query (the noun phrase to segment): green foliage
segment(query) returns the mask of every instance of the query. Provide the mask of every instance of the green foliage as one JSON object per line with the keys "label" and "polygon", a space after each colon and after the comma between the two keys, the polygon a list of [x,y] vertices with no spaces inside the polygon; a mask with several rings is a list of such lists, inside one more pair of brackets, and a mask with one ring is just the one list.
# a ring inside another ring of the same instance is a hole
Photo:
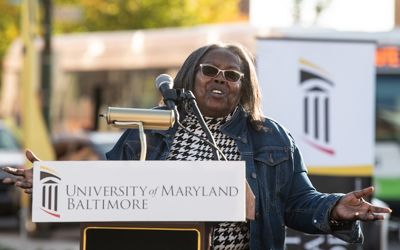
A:
{"label": "green foliage", "polygon": [[[77,22],[60,21],[54,15],[52,26],[52,34],[97,31],[125,30],[136,29],[147,29],[168,27],[189,26],[200,24],[248,20],[248,17],[240,13],[238,4],[241,0],[87,0],[83,1],[79,0],[51,0],[53,8],[60,6],[71,6],[81,8],[83,15],[82,19]],[[0,27],[0,60],[2,60],[11,41],[20,35],[20,18],[21,4],[11,4],[11,0],[0,0],[0,14],[1,18]],[[38,21],[39,26],[43,21]],[[43,14],[43,8],[39,11]]]}
{"label": "green foliage", "polygon": [[[1,60],[4,56],[8,47],[14,38],[15,39],[19,34],[19,28],[20,10],[20,6],[11,4],[8,0],[0,0],[0,15],[1,19],[0,26],[0,58]],[[1,82],[1,68],[0,70],[0,84]]]}
{"label": "green foliage", "polygon": [[240,0],[154,0],[88,0],[84,1],[76,0],[55,0],[53,5],[81,5],[84,15],[83,20],[79,23],[54,22],[53,26],[55,33],[65,33],[87,31],[124,30],[135,29],[147,29],[167,27],[190,26],[199,24],[236,21],[249,18],[241,14],[238,5]]}
{"label": "green foliage", "polygon": [[0,27],[0,58],[2,58],[10,42],[19,35],[19,16],[20,10],[19,6],[10,4],[7,0],[0,0],[0,14],[1,18]]}

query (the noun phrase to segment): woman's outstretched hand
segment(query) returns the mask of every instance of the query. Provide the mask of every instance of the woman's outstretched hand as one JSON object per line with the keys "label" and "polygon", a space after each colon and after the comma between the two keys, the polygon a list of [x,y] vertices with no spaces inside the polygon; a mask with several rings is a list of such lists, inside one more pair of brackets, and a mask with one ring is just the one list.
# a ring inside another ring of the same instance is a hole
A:
{"label": "woman's outstretched hand", "polygon": [[347,221],[360,220],[365,222],[370,221],[379,220],[383,220],[385,216],[380,213],[390,213],[393,211],[389,208],[383,207],[377,207],[366,201],[362,198],[372,194],[374,189],[372,186],[358,191],[354,191],[347,194],[340,199],[332,211],[331,215],[333,219],[343,221]]}
{"label": "woman's outstretched hand", "polygon": [[[8,167],[4,167],[3,170],[8,173],[12,174],[15,176],[20,176],[23,178],[4,178],[3,183],[9,184],[13,184],[18,187],[25,189],[24,193],[32,194],[33,180],[33,168],[27,169],[19,169]],[[26,156],[29,161],[33,163],[35,161],[40,161],[33,153],[33,152],[28,149],[26,151]]]}

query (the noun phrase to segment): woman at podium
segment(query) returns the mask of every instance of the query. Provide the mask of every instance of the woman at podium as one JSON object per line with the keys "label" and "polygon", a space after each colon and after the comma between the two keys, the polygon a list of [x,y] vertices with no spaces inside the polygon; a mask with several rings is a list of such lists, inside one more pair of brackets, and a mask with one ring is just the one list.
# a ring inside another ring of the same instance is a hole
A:
{"label": "woman at podium", "polygon": [[[264,116],[261,111],[261,98],[253,56],[248,50],[239,44],[231,43],[219,43],[205,46],[194,51],[185,61],[174,80],[174,87],[192,91],[205,121],[215,139],[217,145],[229,161],[246,161],[246,178],[255,196],[255,220],[244,223],[226,222],[215,222],[214,227],[212,245],[212,249],[284,249],[285,226],[310,234],[332,234],[349,243],[363,243],[360,221],[382,220],[384,216],[376,213],[390,213],[390,208],[376,207],[362,199],[374,192],[372,187],[344,194],[328,194],[318,192],[310,182],[300,151],[290,133],[276,121]],[[147,160],[212,161],[214,157],[211,146],[192,134],[205,138],[205,134],[193,110],[187,105],[178,106],[180,121],[186,129],[181,128],[177,123],[171,128],[165,131],[145,131],[148,145]],[[138,130],[128,128],[106,157],[110,160],[139,160],[141,148]],[[22,170],[6,168],[5,171],[24,178],[20,179],[5,179],[4,183],[13,183],[31,194],[32,182],[32,169]],[[27,156],[31,161],[39,160],[28,149]]]}

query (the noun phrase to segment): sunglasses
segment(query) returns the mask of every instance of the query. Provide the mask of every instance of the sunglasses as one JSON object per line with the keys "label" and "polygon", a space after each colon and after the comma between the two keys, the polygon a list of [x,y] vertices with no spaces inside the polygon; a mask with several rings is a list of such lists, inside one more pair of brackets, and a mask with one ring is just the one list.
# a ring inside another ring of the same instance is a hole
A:
{"label": "sunglasses", "polygon": [[227,81],[236,83],[237,82],[244,76],[244,73],[238,72],[240,71],[230,70],[221,70],[218,68],[212,65],[204,64],[200,64],[200,66],[201,72],[204,76],[213,78],[219,75],[220,72],[222,72],[222,74],[223,78]]}

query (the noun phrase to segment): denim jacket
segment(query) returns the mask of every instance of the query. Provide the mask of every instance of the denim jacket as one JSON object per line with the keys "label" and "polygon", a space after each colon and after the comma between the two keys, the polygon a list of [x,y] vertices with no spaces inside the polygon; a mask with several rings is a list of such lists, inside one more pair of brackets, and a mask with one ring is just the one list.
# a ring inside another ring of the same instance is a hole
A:
{"label": "denim jacket", "polygon": [[[363,237],[359,220],[333,229],[329,226],[330,211],[344,194],[326,194],[317,192],[311,183],[307,175],[307,170],[299,150],[289,132],[277,122],[266,117],[263,123],[265,130],[260,132],[254,129],[247,119],[245,111],[241,108],[229,121],[220,128],[223,133],[234,139],[241,155],[242,160],[246,162],[246,178],[256,198],[255,211],[256,219],[250,222],[250,249],[284,249],[285,231],[285,226],[310,234],[332,234],[348,243],[363,243]],[[145,130],[147,142],[147,153],[146,160],[165,160],[169,153],[178,126],[176,122],[173,127],[165,131],[157,130]],[[139,160],[141,147],[138,131],[134,129],[127,129],[112,150],[106,154],[108,160]]]}

